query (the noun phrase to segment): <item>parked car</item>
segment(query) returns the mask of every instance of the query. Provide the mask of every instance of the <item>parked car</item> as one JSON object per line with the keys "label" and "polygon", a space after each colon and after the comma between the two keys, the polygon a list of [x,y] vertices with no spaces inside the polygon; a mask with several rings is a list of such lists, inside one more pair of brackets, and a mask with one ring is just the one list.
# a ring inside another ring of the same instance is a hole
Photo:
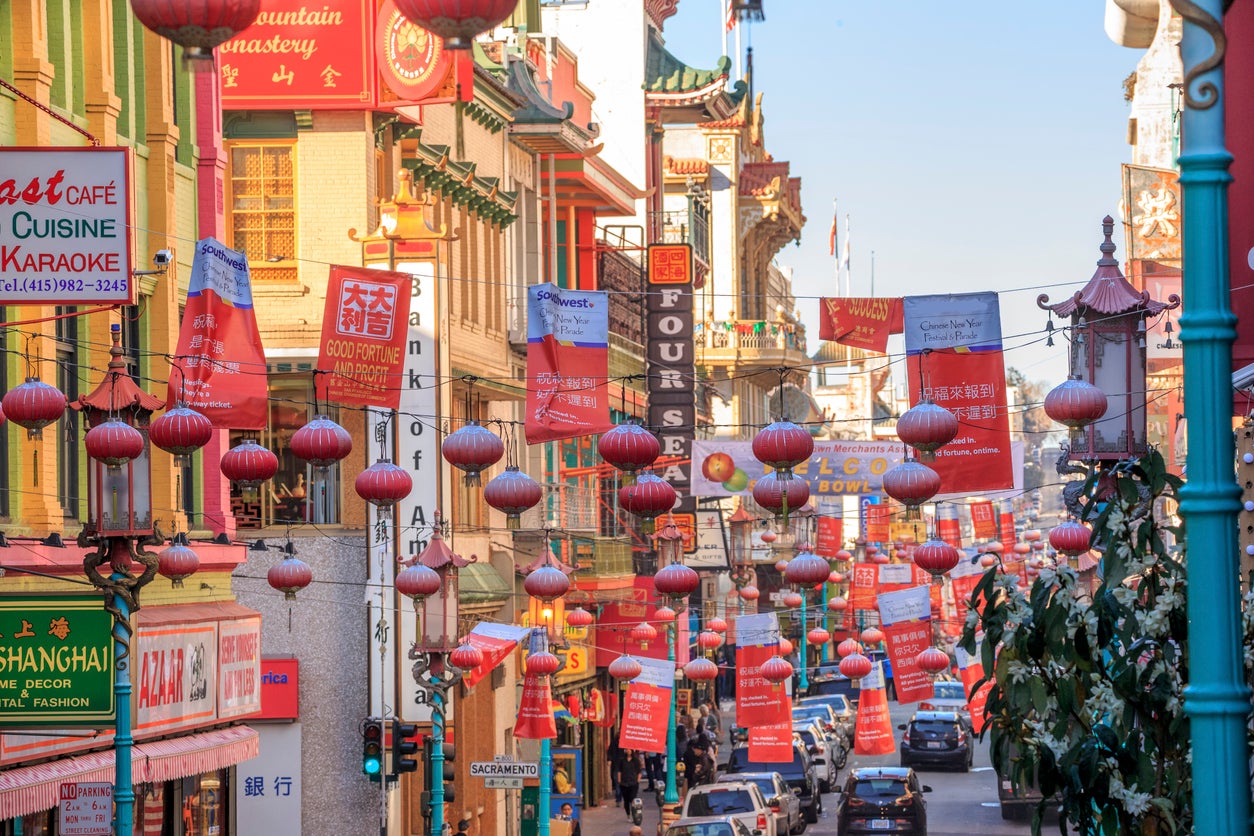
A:
{"label": "parked car", "polygon": [[809,684],[805,697],[829,695],[841,695],[846,697],[852,705],[856,708],[858,702],[859,688],[857,684],[839,672],[838,664],[833,663],[822,664],[808,674]]}
{"label": "parked car", "polygon": [[715,816],[731,816],[743,823],[755,836],[777,836],[775,817],[759,787],[754,783],[745,781],[705,784],[690,789],[686,795],[681,813],[681,818],[693,818]]}
{"label": "parked car", "polygon": [[811,755],[819,781],[820,792],[830,792],[836,781],[839,768],[835,762],[838,756],[837,752],[843,752],[839,739],[830,740],[814,720],[793,723],[793,732],[799,734]]}
{"label": "parked car", "polygon": [[955,712],[971,729],[972,725],[969,707],[964,687],[960,681],[950,680],[939,680],[934,683],[933,690],[933,696],[922,701],[919,706],[919,710]]}
{"label": "parked car", "polygon": [[792,760],[787,762],[763,762],[750,760],[748,745],[733,747],[725,772],[732,773],[772,771],[779,772],[794,793],[798,795],[803,815],[807,822],[814,823],[822,811],[822,801],[818,778],[813,761],[804,744],[798,739],[794,739]]}
{"label": "parked car", "polygon": [[819,703],[817,704],[800,704],[792,707],[792,716],[794,724],[799,722],[816,720],[824,734],[831,735],[836,735],[840,733],[840,725],[830,705]]}
{"label": "parked car", "polygon": [[900,762],[903,767],[922,764],[954,767],[967,772],[973,762],[974,749],[970,729],[960,716],[953,712],[917,711],[908,723],[897,726],[905,732],[900,742]]}
{"label": "parked car", "polygon": [[800,698],[800,706],[805,707],[817,704],[826,704],[831,708],[838,724],[842,728],[846,742],[852,741],[856,724],[856,712],[853,705],[844,694],[825,694]]}
{"label": "parked car", "polygon": [[798,796],[793,792],[779,772],[746,772],[735,774],[720,774],[716,780],[717,783],[735,782],[750,782],[756,784],[763,795],[774,816],[778,836],[786,834],[798,834],[804,831],[807,825],[803,817]]}
{"label": "parked car", "polygon": [[907,768],[871,767],[851,770],[840,793],[837,811],[836,832],[840,834],[873,833],[909,833],[913,836],[926,836],[927,829],[926,801],[923,794],[932,792],[931,787],[920,784],[914,770]]}
{"label": "parked car", "polygon": [[740,821],[736,818],[731,816],[712,816],[704,817],[681,818],[672,823],[665,831],[665,836],[752,836],[752,832]]}

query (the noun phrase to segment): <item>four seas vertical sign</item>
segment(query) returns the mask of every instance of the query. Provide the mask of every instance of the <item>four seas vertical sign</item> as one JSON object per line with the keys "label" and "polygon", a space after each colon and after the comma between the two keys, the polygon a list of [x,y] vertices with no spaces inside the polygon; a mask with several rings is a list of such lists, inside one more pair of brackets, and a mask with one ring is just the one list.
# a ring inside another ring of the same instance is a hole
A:
{"label": "four seas vertical sign", "polygon": [[648,425],[660,437],[662,458],[678,458],[680,463],[669,465],[659,475],[668,481],[680,497],[675,510],[690,515],[695,515],[695,502],[691,495],[691,452],[695,423],[695,375],[693,331],[693,267],[691,246],[686,244],[663,244],[648,246],[648,281],[646,299],[647,321],[648,392],[649,396]]}

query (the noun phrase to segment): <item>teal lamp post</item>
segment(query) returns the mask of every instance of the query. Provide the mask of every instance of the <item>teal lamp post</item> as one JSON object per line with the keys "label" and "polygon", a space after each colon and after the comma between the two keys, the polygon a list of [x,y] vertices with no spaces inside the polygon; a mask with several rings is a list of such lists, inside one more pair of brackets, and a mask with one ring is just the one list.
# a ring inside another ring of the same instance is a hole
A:
{"label": "teal lamp post", "polygon": [[[673,517],[669,516],[667,522],[655,536],[655,547],[658,553],[659,569],[654,578],[654,589],[660,597],[672,600],[675,614],[683,612],[686,607],[686,598],[696,590],[700,582],[698,574],[692,569],[682,564],[684,538]],[[677,750],[675,737],[676,719],[676,689],[672,686],[668,716],[666,781],[663,799],[662,819],[663,827],[678,818],[679,799],[676,775]],[[676,619],[666,625],[667,633],[668,659],[673,665],[676,660]]]}
{"label": "teal lamp post", "polygon": [[825,587],[831,572],[829,562],[810,551],[807,546],[787,563],[784,572],[785,580],[796,587],[800,592],[801,634],[801,643],[799,681],[799,689],[803,692],[809,687],[807,658],[808,654],[809,628],[807,617],[807,600],[811,589],[821,584]]}
{"label": "teal lamp post", "polygon": [[1231,358],[1236,319],[1230,308],[1227,195],[1231,157],[1225,147],[1222,67],[1226,45],[1223,33],[1224,0],[1172,0],[1172,5],[1184,19],[1181,50],[1184,66],[1184,109],[1181,137],[1180,178],[1183,194],[1183,294],[1189,304],[1180,321],[1184,349],[1185,399],[1188,410],[1188,482],[1182,490],[1180,508],[1191,541],[1205,545],[1190,562],[1189,624],[1197,640],[1190,643],[1190,681],[1185,690],[1185,709],[1190,718],[1193,749],[1193,804],[1195,833],[1245,833],[1250,831],[1249,769],[1246,725],[1250,711],[1249,692],[1243,679],[1241,615],[1238,582],[1240,567],[1237,535],[1240,492],[1233,475],[1234,447],[1231,423]]}

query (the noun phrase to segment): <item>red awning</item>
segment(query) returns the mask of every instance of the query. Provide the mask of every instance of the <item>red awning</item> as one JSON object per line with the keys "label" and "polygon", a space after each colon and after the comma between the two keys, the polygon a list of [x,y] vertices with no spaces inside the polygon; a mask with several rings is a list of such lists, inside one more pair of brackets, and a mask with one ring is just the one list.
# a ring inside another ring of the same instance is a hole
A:
{"label": "red awning", "polygon": [[[233,727],[138,744],[132,749],[132,771],[134,784],[162,782],[223,768],[256,757],[259,752],[258,732],[247,726]],[[113,782],[115,755],[112,749],[0,772],[0,821],[56,807],[60,783],[67,782]]]}

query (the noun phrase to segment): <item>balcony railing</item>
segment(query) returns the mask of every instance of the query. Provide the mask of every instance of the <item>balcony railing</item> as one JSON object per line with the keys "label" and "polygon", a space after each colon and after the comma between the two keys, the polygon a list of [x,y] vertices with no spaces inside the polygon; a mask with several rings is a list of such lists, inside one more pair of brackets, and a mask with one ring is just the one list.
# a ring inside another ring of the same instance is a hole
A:
{"label": "balcony railing", "polygon": [[662,236],[662,243],[675,244],[692,244],[694,257],[705,263],[709,263],[710,239],[708,219],[705,215],[687,210],[670,210],[655,213],[654,217],[660,221]]}
{"label": "balcony railing", "polygon": [[697,341],[707,349],[754,350],[776,350],[806,353],[805,328],[786,323],[745,320],[719,321],[698,326]]}
{"label": "balcony railing", "polygon": [[598,577],[629,575],[633,574],[632,550],[630,542],[625,538],[615,538],[597,537],[586,540],[575,541],[574,551],[579,564],[580,573]]}

